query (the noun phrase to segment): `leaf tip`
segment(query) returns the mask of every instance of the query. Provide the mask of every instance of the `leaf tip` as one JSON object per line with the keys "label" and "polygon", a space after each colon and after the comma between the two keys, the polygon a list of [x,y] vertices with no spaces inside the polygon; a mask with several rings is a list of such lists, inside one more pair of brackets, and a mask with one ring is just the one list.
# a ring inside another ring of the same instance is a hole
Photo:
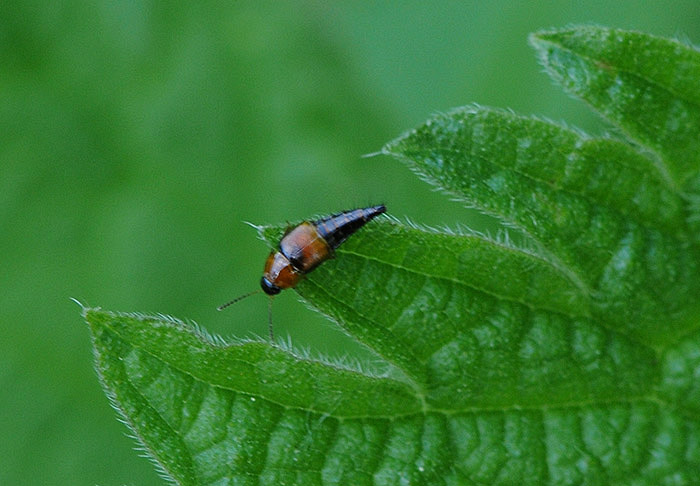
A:
{"label": "leaf tip", "polygon": [[543,29],[529,34],[528,38],[528,42],[534,49],[540,53],[544,53],[554,45],[563,47],[575,41],[584,42],[593,35],[611,31],[608,27],[594,24],[586,24],[584,25],[571,25],[566,27],[560,28]]}
{"label": "leaf tip", "polygon": [[557,44],[563,31],[552,29],[547,30],[541,30],[529,34],[528,39],[528,43],[536,52],[540,63],[546,66],[549,55],[553,45]]}
{"label": "leaf tip", "polygon": [[528,35],[528,43],[532,46],[536,48],[538,47],[539,43],[543,41],[548,31],[540,30],[542,31],[539,31],[533,32]]}
{"label": "leaf tip", "polygon": [[379,155],[383,155],[384,153],[384,152],[383,148],[378,151],[377,151],[362,155],[361,158],[371,158],[375,157]]}
{"label": "leaf tip", "polygon": [[528,41],[533,47],[537,47],[544,43],[552,41],[562,34],[562,29],[542,29],[537,31],[530,33],[528,37]]}
{"label": "leaf tip", "polygon": [[80,306],[81,312],[82,317],[86,319],[87,319],[88,315],[88,313],[92,310],[97,310],[95,309],[82,303],[82,302],[75,298],[71,297],[68,298],[79,306]]}
{"label": "leaf tip", "polygon": [[392,149],[395,145],[398,139],[395,139],[389,142],[388,142],[380,149],[379,153],[383,155],[388,155],[390,156],[395,155]]}
{"label": "leaf tip", "polygon": [[69,299],[75,303],[79,306],[80,306],[83,311],[84,311],[86,307],[77,299],[72,297],[69,297]]}

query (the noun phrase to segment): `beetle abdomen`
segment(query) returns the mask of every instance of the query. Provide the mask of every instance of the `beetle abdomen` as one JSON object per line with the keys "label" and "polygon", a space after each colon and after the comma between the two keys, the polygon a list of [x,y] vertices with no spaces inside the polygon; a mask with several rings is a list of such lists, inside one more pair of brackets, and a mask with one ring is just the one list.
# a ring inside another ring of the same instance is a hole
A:
{"label": "beetle abdomen", "polygon": [[386,211],[386,207],[382,205],[372,207],[356,209],[343,212],[329,216],[313,222],[318,232],[319,236],[323,238],[331,249],[336,249],[351,235],[368,222]]}

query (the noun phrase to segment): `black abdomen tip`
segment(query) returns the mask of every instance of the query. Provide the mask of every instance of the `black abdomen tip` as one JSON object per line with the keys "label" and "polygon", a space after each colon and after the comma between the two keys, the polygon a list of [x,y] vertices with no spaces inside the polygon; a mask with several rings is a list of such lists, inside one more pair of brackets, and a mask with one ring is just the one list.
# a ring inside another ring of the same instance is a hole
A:
{"label": "black abdomen tip", "polygon": [[320,236],[325,240],[332,249],[336,249],[341,244],[350,236],[367,223],[379,215],[386,212],[386,206],[382,204],[375,206],[345,211],[319,220],[314,223]]}

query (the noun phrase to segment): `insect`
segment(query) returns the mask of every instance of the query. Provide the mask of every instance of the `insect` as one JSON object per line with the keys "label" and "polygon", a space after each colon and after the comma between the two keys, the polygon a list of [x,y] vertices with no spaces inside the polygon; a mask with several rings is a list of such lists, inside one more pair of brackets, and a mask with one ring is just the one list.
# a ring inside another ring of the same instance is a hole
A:
{"label": "insect", "polygon": [[[278,249],[271,252],[266,261],[260,283],[262,291],[271,297],[268,306],[268,320],[270,340],[274,339],[271,314],[272,297],[279,294],[282,290],[295,287],[305,276],[327,260],[334,257],[335,250],[350,236],[371,220],[386,211],[384,204],[370,207],[353,209],[328,216],[315,221],[307,221],[287,230],[279,243]],[[241,296],[218,307],[220,311],[245,298],[261,291],[257,290]]]}

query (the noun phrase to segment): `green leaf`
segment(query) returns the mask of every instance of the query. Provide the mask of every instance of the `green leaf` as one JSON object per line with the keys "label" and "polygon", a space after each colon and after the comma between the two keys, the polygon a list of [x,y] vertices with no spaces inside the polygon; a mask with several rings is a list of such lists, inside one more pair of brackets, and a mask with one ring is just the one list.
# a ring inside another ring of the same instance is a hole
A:
{"label": "green leaf", "polygon": [[[499,110],[470,106],[437,116],[386,146],[383,152],[397,157],[430,183],[499,218],[524,238],[421,228],[382,217],[371,222],[339,248],[335,258],[316,269],[294,290],[377,355],[375,366],[351,366],[325,358],[311,358],[271,343],[250,341],[226,343],[176,319],[85,309],[102,384],[132,431],[169,479],[184,485],[255,484],[320,485],[693,485],[700,468],[700,255],[687,197],[678,184],[695,177],[691,165],[662,160],[626,141],[592,137],[551,123]],[[285,227],[260,227],[262,238],[275,248]],[[621,35],[606,37],[605,51],[615,51]],[[649,116],[658,106],[653,100],[639,109]],[[619,106],[625,92],[608,93]],[[664,64],[683,60],[667,53]],[[588,29],[571,30],[584,39]]]}
{"label": "green leaf", "polygon": [[653,151],[659,157],[655,159],[661,173],[680,189],[691,176],[697,176],[700,165],[700,91],[697,84],[700,79],[700,50],[673,40],[655,37],[647,34],[597,27],[577,27],[570,29],[535,33],[530,38],[541,61],[552,77],[560,83],[564,89],[587,102],[612,123],[620,127],[637,143]]}
{"label": "green leaf", "polygon": [[535,242],[535,251],[590,299],[591,313],[610,327],[652,346],[671,341],[695,328],[697,324],[698,253],[687,224],[683,198],[667,185],[652,162],[621,141],[593,138],[551,123],[499,110],[470,106],[439,115],[385,147],[384,153],[397,156],[426,180],[524,232]]}
{"label": "green leaf", "polygon": [[[406,383],[384,376],[374,376],[339,366],[303,358],[266,343],[248,342],[229,345],[199,332],[195,327],[171,318],[109,313],[95,309],[85,309],[85,316],[92,333],[97,365],[103,383],[126,422],[167,475],[181,484],[220,484],[225,478],[245,484],[258,484],[258,477],[266,484],[321,484],[320,467],[326,460],[331,439],[347,427],[347,434],[376,434],[382,439],[387,419],[418,413],[422,408],[415,392]],[[356,445],[334,441],[335,454],[341,456]]]}

